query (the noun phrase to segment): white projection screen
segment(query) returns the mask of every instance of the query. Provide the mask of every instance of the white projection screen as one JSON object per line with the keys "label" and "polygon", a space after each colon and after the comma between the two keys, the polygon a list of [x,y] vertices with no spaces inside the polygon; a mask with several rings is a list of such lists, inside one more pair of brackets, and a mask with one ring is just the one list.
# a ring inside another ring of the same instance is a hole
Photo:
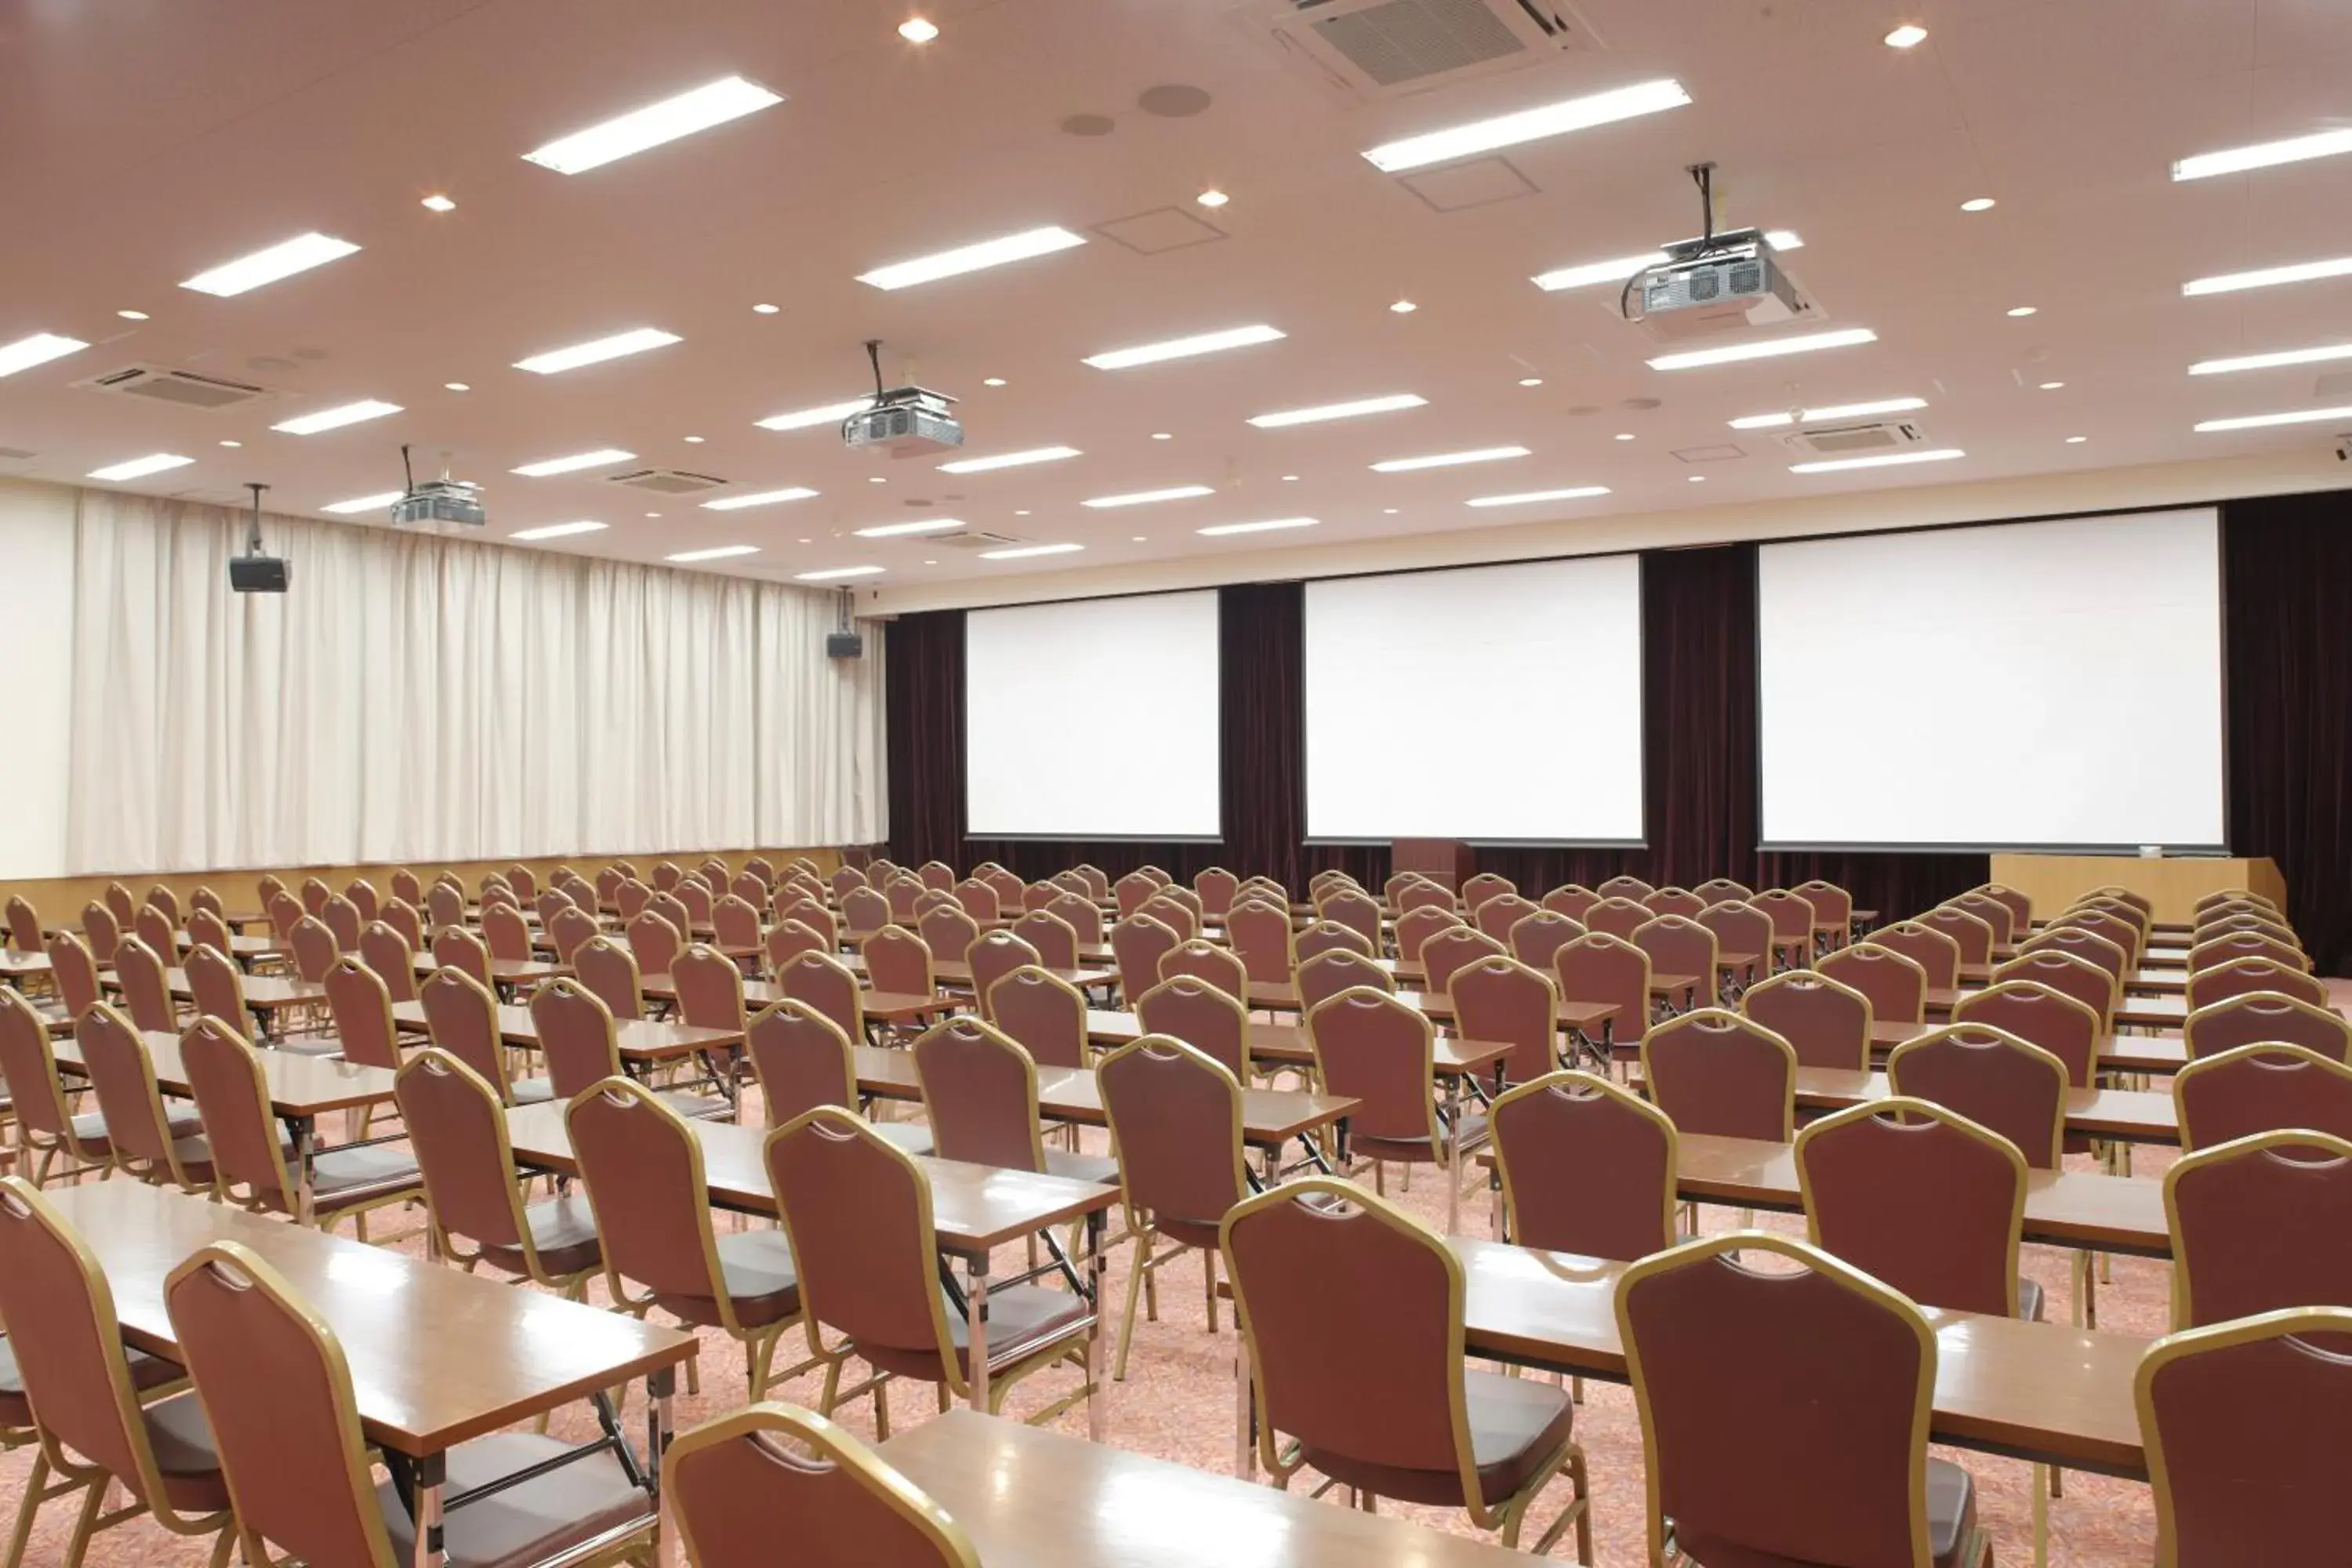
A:
{"label": "white projection screen", "polygon": [[1638,557],[1620,555],[1311,582],[1305,586],[1304,671],[1307,830],[1311,839],[1375,841],[1423,837],[1500,843],[1638,844],[1643,837],[1641,577]]}
{"label": "white projection screen", "polygon": [[1213,591],[1098,599],[968,612],[966,618],[965,693],[968,834],[979,837],[1215,839],[1221,836],[1218,597]]}
{"label": "white projection screen", "polygon": [[2224,840],[2223,681],[2218,519],[2212,508],[1827,539],[1762,547],[1758,572],[1761,829],[1766,847],[2123,850],[2153,844],[2171,850],[2220,849]]}

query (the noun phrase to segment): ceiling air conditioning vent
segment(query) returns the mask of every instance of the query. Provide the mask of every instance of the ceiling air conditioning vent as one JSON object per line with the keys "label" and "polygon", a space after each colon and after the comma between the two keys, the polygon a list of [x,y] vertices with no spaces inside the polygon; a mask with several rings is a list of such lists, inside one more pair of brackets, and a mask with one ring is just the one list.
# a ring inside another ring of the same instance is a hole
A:
{"label": "ceiling air conditioning vent", "polygon": [[1397,97],[1518,68],[1559,55],[1597,48],[1600,42],[1587,22],[1563,0],[1283,0],[1270,10],[1253,5],[1247,15],[1270,29],[1285,55],[1339,91],[1359,98]]}
{"label": "ceiling air conditioning vent", "polygon": [[275,399],[286,395],[257,385],[153,364],[135,364],[71,384],[76,386],[205,411],[230,408],[255,401]]}
{"label": "ceiling air conditioning vent", "polygon": [[924,544],[940,544],[961,550],[994,549],[1026,542],[1024,538],[983,531],[968,530],[961,532],[923,537],[919,542]]}
{"label": "ceiling air conditioning vent", "polygon": [[1790,451],[1830,457],[1872,454],[1926,445],[1928,439],[1917,423],[1907,420],[1880,420],[1814,426],[1780,435],[1778,438]]}
{"label": "ceiling air conditioning vent", "polygon": [[607,482],[670,496],[690,494],[723,487],[728,481],[716,477],[670,468],[645,468],[606,477]]}

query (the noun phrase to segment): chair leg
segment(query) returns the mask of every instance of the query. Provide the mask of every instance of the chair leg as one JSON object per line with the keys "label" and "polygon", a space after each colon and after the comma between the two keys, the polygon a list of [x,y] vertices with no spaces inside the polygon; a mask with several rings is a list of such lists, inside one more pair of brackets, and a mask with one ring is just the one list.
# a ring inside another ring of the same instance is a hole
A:
{"label": "chair leg", "polygon": [[1577,1539],[1577,1563],[1591,1566],[1594,1562],[1591,1501],[1586,1458],[1580,1447],[1571,1446],[1569,1463],[1574,1505],[1579,1510],[1575,1528]]}
{"label": "chair leg", "polygon": [[888,1398],[888,1383],[878,1383],[873,1390],[876,1419],[876,1436],[877,1443],[887,1440],[890,1429]]}
{"label": "chair leg", "polygon": [[20,1568],[34,1521],[44,1498],[44,1486],[49,1468],[46,1450],[37,1448],[28,1480],[20,1501],[17,1517],[5,1562],[5,1568]]}
{"label": "chair leg", "polygon": [[1139,1297],[1150,1273],[1152,1235],[1151,1230],[1146,1229],[1139,1235],[1137,1248],[1126,1293],[1126,1300],[1113,1374],[1115,1382],[1125,1380]]}
{"label": "chair leg", "polygon": [[835,1357],[827,1363],[824,1380],[817,1406],[817,1414],[830,1417],[835,1407],[839,1385],[841,1371],[845,1357]]}
{"label": "chair leg", "polygon": [[101,1475],[89,1483],[85,1502],[79,1517],[62,1561],[62,1568],[82,1568],[88,1547],[107,1494],[109,1480]]}
{"label": "chair leg", "polygon": [[1201,1250],[1203,1263],[1206,1319],[1209,1332],[1213,1336],[1218,1331],[1219,1313],[1217,1297],[1218,1269],[1220,1252],[1214,1248],[1205,1248]]}

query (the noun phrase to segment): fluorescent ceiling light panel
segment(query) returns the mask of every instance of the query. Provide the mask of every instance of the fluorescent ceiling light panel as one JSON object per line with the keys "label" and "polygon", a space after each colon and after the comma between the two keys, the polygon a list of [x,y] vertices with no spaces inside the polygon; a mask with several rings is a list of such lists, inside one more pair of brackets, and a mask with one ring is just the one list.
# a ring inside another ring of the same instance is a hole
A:
{"label": "fluorescent ceiling light panel", "polygon": [[862,538],[884,538],[946,532],[963,529],[966,525],[962,520],[952,518],[932,518],[873,526],[854,531],[856,536]]}
{"label": "fluorescent ceiling light panel", "polygon": [[1786,412],[1739,417],[1728,421],[1729,427],[1737,429],[1754,429],[1778,427],[1800,421],[1807,423],[1865,416],[1914,410],[1927,406],[1926,399],[1916,397],[1899,397],[1847,405],[1806,408],[1795,416]]}
{"label": "fluorescent ceiling light panel", "polygon": [[1804,247],[1804,240],[1796,231],[1785,229],[1765,230],[1764,238],[1778,251],[1789,251]]}
{"label": "fluorescent ceiling light panel", "polygon": [[35,334],[0,347],[0,377],[7,376],[88,347],[88,342],[61,335],[43,332]]}
{"label": "fluorescent ceiling light panel", "polygon": [[2214,374],[2325,362],[2352,358],[2352,342],[2198,362],[2188,368],[2191,375]]}
{"label": "fluorescent ceiling light panel", "polygon": [[635,354],[682,341],[677,335],[652,328],[640,328],[602,339],[534,355],[514,363],[514,368],[541,374],[551,374],[620,357]]}
{"label": "fluorescent ceiling light panel", "polygon": [[1404,458],[1385,460],[1370,465],[1372,471],[1385,473],[1403,472],[1499,460],[1530,455],[1530,448],[1517,446],[1506,446]]}
{"label": "fluorescent ceiling light panel", "polygon": [[540,541],[582,534],[604,530],[608,526],[601,521],[583,520],[538,527],[517,531],[509,536],[514,539],[524,541]]}
{"label": "fluorescent ceiling light panel", "polygon": [[1085,244],[1084,237],[1060,226],[1045,226],[879,268],[857,277],[857,280],[884,290],[893,290],[1051,253]]}
{"label": "fluorescent ceiling light panel", "polygon": [[856,399],[772,416],[754,422],[761,427],[776,431],[789,431],[838,423],[872,406],[872,396],[862,396]]}
{"label": "fluorescent ceiling light panel", "polygon": [[392,491],[354,498],[325,505],[320,510],[331,514],[349,515],[385,510],[402,499],[404,492]]}
{"label": "fluorescent ceiling light panel", "polygon": [[1470,500],[1466,504],[1475,508],[1488,508],[1561,500],[1587,499],[1612,493],[1607,486],[1585,486],[1529,492],[1483,497]]}
{"label": "fluorescent ceiling light panel", "polygon": [[1056,446],[946,462],[937,466],[940,471],[953,474],[973,473],[1065,459],[1082,455],[1078,449],[1066,446]]}
{"label": "fluorescent ceiling light panel", "polygon": [[2177,182],[2216,176],[2297,162],[2352,153],[2352,128],[2337,130],[2193,156],[2174,162],[2171,177]]}
{"label": "fluorescent ceiling light panel", "polygon": [[1671,258],[1664,252],[1652,251],[1632,256],[1562,268],[1536,276],[1530,280],[1547,291],[1558,291],[1608,283],[1622,284],[1637,273],[1648,268],[1664,264]]}
{"label": "fluorescent ceiling light panel", "polygon": [[593,468],[608,466],[635,459],[635,453],[616,448],[606,448],[541,460],[512,468],[511,473],[527,477],[547,477]]}
{"label": "fluorescent ceiling light panel", "polygon": [[359,246],[313,231],[217,267],[182,282],[180,287],[225,298],[232,297],[359,251]]}
{"label": "fluorescent ceiling light panel", "polygon": [[522,154],[525,159],[564,174],[575,174],[747,115],[783,100],[782,96],[738,77],[729,77],[588,127]]}
{"label": "fluorescent ceiling light panel", "polygon": [[369,399],[316,412],[276,424],[271,428],[283,433],[303,435],[319,433],[401,412],[403,406],[380,400]]}
{"label": "fluorescent ceiling light panel", "polygon": [[1364,151],[1360,155],[1384,172],[1396,173],[1513,146],[1602,124],[1635,118],[1688,104],[1691,98],[1676,80],[1662,79],[1385,143]]}
{"label": "fluorescent ceiling light panel", "polygon": [[1261,428],[1276,428],[1348,418],[1423,406],[1428,400],[1416,395],[1400,394],[1267,414],[1250,417],[1246,423]]}
{"label": "fluorescent ceiling light panel", "polygon": [[2352,256],[2294,264],[2194,279],[2182,285],[2182,294],[2189,297],[2227,292],[2347,275],[2352,273]]}
{"label": "fluorescent ceiling light panel", "polygon": [[1202,536],[1222,536],[1305,528],[1318,525],[1320,520],[1311,517],[1297,517],[1245,522],[1222,524],[1201,528],[1195,531]]}
{"label": "fluorescent ceiling light panel", "polygon": [[725,497],[700,503],[703,509],[725,511],[812,498],[820,494],[816,489],[803,487],[793,487],[735,496]]}
{"label": "fluorescent ceiling light panel", "polygon": [[1081,551],[1085,548],[1081,543],[1065,542],[1025,546],[979,552],[980,558],[985,560],[1009,560],[1068,553]]}
{"label": "fluorescent ceiling light panel", "polygon": [[1966,452],[1956,447],[1900,452],[1873,456],[1807,462],[1790,465],[1789,472],[1801,474],[1822,473],[1956,459],[1966,457]]}
{"label": "fluorescent ceiling light panel", "polygon": [[1202,485],[1188,485],[1152,490],[1087,499],[1080,503],[1089,509],[1114,509],[1207,496],[1214,493],[1213,487]]}
{"label": "fluorescent ceiling light panel", "polygon": [[1087,357],[1083,363],[1098,369],[1116,370],[1213,353],[1234,348],[1282,340],[1286,334],[1270,325],[1257,324],[1113,351]]}
{"label": "fluorescent ceiling light panel", "polygon": [[2192,428],[2199,433],[2212,433],[2273,426],[2352,419],[2352,407],[2333,407],[2329,408],[2215,419],[2199,423]]}
{"label": "fluorescent ceiling light panel", "polygon": [[671,563],[692,563],[740,556],[758,552],[760,547],[744,544],[737,544],[702,549],[669,554],[664,558]]}
{"label": "fluorescent ceiling light panel", "polygon": [[795,574],[795,581],[820,582],[875,575],[884,572],[887,569],[880,565],[859,565],[808,572]]}
{"label": "fluorescent ceiling light panel", "polygon": [[90,471],[86,477],[103,481],[121,481],[131,479],[188,465],[195,459],[188,457],[165,453],[158,453],[125,461]]}
{"label": "fluorescent ceiling light panel", "polygon": [[1651,368],[1663,371],[1713,365],[1875,342],[1877,334],[1868,329],[1855,328],[1667,354],[1646,361]]}

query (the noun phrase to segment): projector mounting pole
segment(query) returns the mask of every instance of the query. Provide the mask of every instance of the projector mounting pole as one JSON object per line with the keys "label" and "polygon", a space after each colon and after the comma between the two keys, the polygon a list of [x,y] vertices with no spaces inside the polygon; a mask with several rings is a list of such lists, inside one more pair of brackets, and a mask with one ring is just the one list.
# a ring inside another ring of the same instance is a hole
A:
{"label": "projector mounting pole", "polygon": [[270,486],[262,483],[247,482],[246,486],[252,493],[252,500],[249,526],[246,546],[246,554],[248,558],[261,555],[263,543],[261,527],[261,497]]}

